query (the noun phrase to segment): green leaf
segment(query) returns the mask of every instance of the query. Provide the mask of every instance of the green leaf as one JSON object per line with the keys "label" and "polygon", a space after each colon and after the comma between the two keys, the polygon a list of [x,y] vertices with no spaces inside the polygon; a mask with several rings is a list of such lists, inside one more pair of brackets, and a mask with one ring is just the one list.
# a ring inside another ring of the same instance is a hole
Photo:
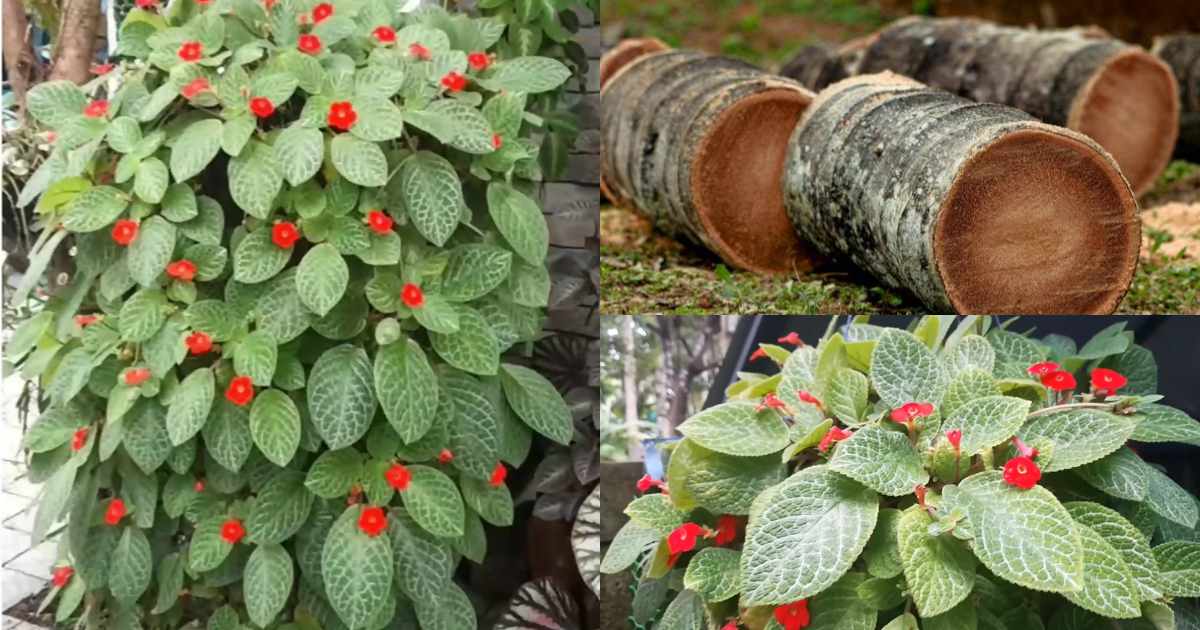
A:
{"label": "green leaf", "polygon": [[231,156],[239,156],[257,129],[257,120],[248,115],[243,114],[227,119],[223,125],[221,143],[222,150]]}
{"label": "green leaf", "polygon": [[1140,502],[1144,500],[1148,491],[1149,477],[1146,463],[1135,453],[1126,446],[1096,461],[1077,468],[1075,472],[1090,485],[1114,497]]}
{"label": "green leaf", "polygon": [[412,477],[409,489],[401,493],[404,506],[417,524],[430,533],[439,537],[452,537],[464,535],[465,508],[458,489],[450,478],[436,469],[425,466],[414,465],[408,467]]}
{"label": "green leaf", "polygon": [[354,184],[366,187],[377,187],[387,185],[388,173],[387,160],[379,146],[373,142],[360,139],[348,134],[341,134],[334,137],[331,144],[331,160],[338,173]]}
{"label": "green leaf", "polygon": [[957,375],[967,371],[981,371],[989,374],[993,372],[995,364],[995,353],[991,345],[984,337],[972,334],[962,337],[948,353],[948,363],[952,371]]}
{"label": "green leaf", "polygon": [[459,628],[479,628],[471,600],[455,582],[448,581],[428,599],[414,599],[413,602],[417,618],[423,630],[455,630]]}
{"label": "green leaf", "polygon": [[426,240],[439,247],[443,246],[454,232],[459,222],[460,210],[464,204],[462,185],[454,168],[446,159],[432,152],[420,151],[409,157],[401,165],[400,178],[400,190],[410,219],[417,230]]}
{"label": "green leaf", "polygon": [[883,404],[891,410],[909,402],[934,402],[940,400],[945,387],[944,374],[940,363],[930,349],[912,334],[898,329],[888,329],[883,332],[871,357],[870,378]]}
{"label": "green leaf", "polygon": [[77,347],[66,354],[60,362],[49,385],[49,393],[51,400],[61,404],[68,402],[81,392],[86,385],[95,366],[95,360],[90,351],[81,347]]}
{"label": "green leaf", "polygon": [[170,553],[163,557],[159,565],[157,583],[157,596],[155,605],[151,612],[155,614],[160,614],[172,608],[178,599],[184,583],[184,564],[179,553]]}
{"label": "green leaf", "polygon": [[1054,446],[1050,461],[1042,465],[1043,473],[1070,469],[1093,462],[1121,448],[1135,430],[1136,420],[1126,416],[1120,416],[1093,409],[1074,409],[1035,417],[1019,431],[1020,438],[1029,443],[1042,438],[1051,441]]}
{"label": "green leaf", "polygon": [[899,549],[899,523],[903,513],[899,509],[885,508],[880,510],[876,527],[863,552],[863,557],[869,574],[874,577],[883,578],[893,578],[901,574],[903,567],[902,560]]}
{"label": "green leaf", "polygon": [[414,601],[421,599],[432,599],[450,580],[458,561],[449,548],[448,544],[422,530],[402,507],[392,506],[389,516],[389,533],[393,550],[396,581],[402,592]]}
{"label": "green leaf", "polygon": [[1175,597],[1200,597],[1200,542],[1190,541],[1172,541],[1153,548],[1153,554],[1160,570],[1159,584],[1165,594]]}
{"label": "green leaf", "polygon": [[266,627],[274,621],[286,604],[294,584],[294,571],[291,557],[285,549],[278,545],[264,545],[255,547],[246,564],[243,582],[247,612],[252,622],[257,626]]}
{"label": "green leaf", "polygon": [[1155,514],[1161,517],[1190,529],[1195,527],[1200,516],[1196,502],[1187,491],[1165,474],[1153,467],[1147,466],[1148,484],[1145,502]]}
{"label": "green leaf", "polygon": [[193,370],[182,382],[172,398],[167,414],[166,423],[171,443],[176,446],[183,444],[199,432],[206,422],[214,398],[215,382],[212,370],[205,368]]}
{"label": "green leaf", "polygon": [[157,289],[142,289],[136,293],[122,306],[120,320],[121,336],[124,340],[137,342],[146,341],[154,337],[164,323],[166,315],[167,301],[163,292]]}
{"label": "green leaf", "polygon": [[865,412],[867,408],[869,384],[867,377],[861,373],[850,368],[839,368],[826,388],[824,402],[828,410],[834,417],[849,423],[857,423]]}
{"label": "green leaf", "polygon": [[1200,423],[1178,409],[1163,405],[1153,404],[1139,405],[1138,410],[1142,419],[1137,425],[1130,439],[1141,442],[1178,442],[1200,446]]}
{"label": "green leaf", "polygon": [[349,280],[349,269],[345,261],[335,247],[327,243],[322,243],[312,248],[300,262],[296,276],[296,288],[301,301],[307,308],[319,316],[325,316],[338,302],[346,290]]}
{"label": "green leaf", "polygon": [[702,599],[698,594],[690,590],[682,590],[667,608],[659,622],[658,628],[677,630],[705,630],[705,612]]}
{"label": "green leaf", "polygon": [[310,468],[305,481],[305,485],[314,495],[327,499],[337,498],[346,496],[362,474],[363,467],[361,455],[357,451],[348,448],[339,450],[331,450],[321,454],[314,462]]}
{"label": "green leaf", "polygon": [[660,537],[665,537],[685,522],[686,514],[675,507],[669,496],[661,494],[652,494],[636,498],[625,507],[624,512],[631,520],[639,525],[656,531]]}
{"label": "green leaf", "polygon": [[627,569],[653,544],[659,541],[661,537],[657,531],[633,521],[627,521],[620,529],[610,543],[600,567],[601,574],[617,574]]}
{"label": "green leaf", "polygon": [[412,443],[424,436],[435,421],[439,392],[436,378],[420,345],[411,339],[405,339],[379,348],[375,358],[374,369],[374,381],[380,404],[390,424],[404,442]]}
{"label": "green leaf", "polygon": [[696,504],[718,514],[748,515],[753,499],[761,492],[783,480],[786,470],[777,457],[773,455],[758,457],[738,457],[722,454],[702,447],[689,439],[685,439],[675,447],[670,459],[668,478],[675,502],[679,502],[682,496],[687,496]]}
{"label": "green leaf", "polygon": [[70,204],[62,220],[63,227],[72,232],[93,232],[112,224],[128,206],[130,201],[126,194],[115,188],[108,186],[95,186],[78,194]]}
{"label": "green leaf", "polygon": [[1084,554],[1078,532],[1072,526],[1073,521],[1051,492],[1039,485],[1025,491],[1007,484],[999,471],[986,471],[970,476],[959,485],[963,508],[974,535],[973,550],[981,562],[997,576],[1024,587],[1039,590],[1060,592],[1077,591],[1082,589]]}
{"label": "green leaf", "polygon": [[919,630],[917,619],[910,613],[905,613],[883,626],[882,630]]}
{"label": "green leaf", "polygon": [[152,552],[149,542],[140,529],[127,525],[113,554],[109,572],[109,586],[114,598],[126,604],[132,604],[143,594],[149,585],[153,570],[152,563]]}
{"label": "green leaf", "polygon": [[130,277],[143,287],[151,287],[156,285],[158,279],[164,272],[171,260],[177,237],[175,226],[159,216],[152,216],[141,223],[136,240],[128,248],[127,261]]}
{"label": "green leaf", "polygon": [[1000,391],[991,373],[975,369],[969,369],[959,373],[951,379],[943,396],[938,410],[944,418],[954,417],[960,408],[967,403],[976,399],[999,395]]}
{"label": "green leaf", "polygon": [[501,381],[506,398],[514,411],[529,427],[555,441],[565,445],[569,443],[574,432],[571,413],[562,397],[548,380],[540,374],[526,367],[507,363],[502,366]]}
{"label": "green leaf", "polygon": [[506,183],[497,181],[489,184],[487,191],[487,200],[490,215],[501,233],[519,257],[532,265],[539,266],[543,265],[547,254],[549,241],[548,228],[537,202]]}
{"label": "green leaf", "polygon": [[238,281],[249,284],[259,283],[274,277],[286,266],[291,257],[293,249],[284,249],[276,246],[272,240],[272,230],[265,226],[249,233],[238,242],[233,254],[233,278]]}
{"label": "green leaf", "polygon": [[1064,597],[1078,606],[1107,617],[1128,619],[1141,616],[1139,591],[1130,571],[1121,554],[1098,533],[1085,525],[1075,524],[1084,550],[1083,577],[1082,589],[1076,592],[1064,592]]}
{"label": "green leaf", "polygon": [[412,311],[415,318],[420,325],[432,333],[449,334],[458,333],[460,326],[460,314],[457,306],[449,303],[439,295],[430,293],[425,295],[425,304],[421,307]]}
{"label": "green leaf", "polygon": [[927,483],[930,477],[925,470],[920,456],[904,433],[875,425],[871,425],[858,430],[852,437],[838,445],[830,462],[831,468],[854,479],[878,492],[887,496],[900,496],[912,494],[914,486]]}
{"label": "green leaf", "polygon": [[69,503],[78,468],[77,463],[69,461],[61,465],[47,481],[40,498],[31,536],[32,544],[37,545],[42,541],[52,525],[57,521]]}
{"label": "green leaf", "polygon": [[80,88],[71,81],[59,80],[42,82],[32,87],[26,95],[26,106],[33,117],[48,127],[56,129],[80,117],[88,104],[88,98]]}
{"label": "green leaf", "polygon": [[929,531],[933,520],[926,511],[918,506],[912,506],[903,512],[897,527],[899,552],[903,565],[904,574],[912,598],[922,618],[940,615],[954,608],[968,596],[974,587],[976,560],[966,545],[951,535],[932,536]]}
{"label": "green leaf", "polygon": [[364,96],[356,96],[352,101],[354,108],[358,115],[358,119],[349,132],[359,138],[373,142],[381,142],[401,137],[404,129],[404,117],[400,109],[386,97]]}
{"label": "green leaf", "polygon": [[843,576],[864,548],[876,523],[879,507],[878,497],[874,492],[824,466],[815,466],[800,470],[783,482],[759,495],[752,507],[741,562],[744,606],[789,603],[819,593]]}
{"label": "green leaf", "polygon": [[314,319],[313,314],[306,309],[300,301],[295,289],[294,275],[297,271],[293,268],[285,271],[266,283],[265,288],[256,305],[256,321],[258,331],[264,332],[273,338],[277,344],[287,343],[306,331]]}
{"label": "green leaf", "polygon": [[958,406],[943,422],[941,431],[962,430],[960,449],[965,458],[1008,441],[1024,423],[1030,407],[1030,401],[1013,397],[993,395],[969,400]]}
{"label": "green leaf", "polygon": [[207,196],[199,196],[197,200],[197,216],[179,225],[179,231],[189,238],[198,242],[216,245],[220,245],[224,228],[224,211],[216,201]]}
{"label": "green leaf", "polygon": [[173,447],[165,424],[165,410],[156,402],[148,400],[136,406],[126,415],[123,445],[130,457],[144,473],[151,474],[164,464]]}
{"label": "green leaf", "polygon": [[976,630],[978,623],[976,607],[975,603],[968,599],[946,612],[933,617],[922,616],[921,623],[922,630]]}
{"label": "green leaf", "polygon": [[735,550],[723,548],[710,547],[702,550],[693,557],[688,564],[683,580],[684,588],[697,593],[705,602],[717,602],[727,600],[741,591],[739,565],[741,553]]}
{"label": "green leaf", "polygon": [[[876,629],[877,611],[868,605],[858,596],[857,589],[865,580],[863,573],[848,573],[828,588],[815,596],[812,600],[810,608],[811,620],[807,630],[872,630]],[[962,627],[954,630],[964,630]]]}
{"label": "green leaf", "polygon": [[299,410],[291,398],[278,390],[268,389],[255,396],[249,419],[249,427],[254,443],[267,459],[279,466],[284,467],[291,462],[300,444],[301,432],[301,422]]}
{"label": "green leaf", "polygon": [[205,447],[209,455],[224,468],[232,472],[239,472],[249,456],[252,449],[252,442],[248,429],[248,414],[247,410],[226,400],[216,401],[209,418],[202,430]]}
{"label": "green leaf", "polygon": [[269,386],[274,375],[278,358],[278,349],[274,340],[264,333],[260,332],[254,332],[244,337],[238,342],[234,351],[233,360],[234,369],[237,374],[250,377],[256,386],[264,387]]}
{"label": "green leaf", "polygon": [[777,412],[771,409],[756,411],[757,403],[746,401],[732,401],[708,408],[693,416],[677,428],[679,432],[705,448],[721,453],[738,456],[760,456],[779,452],[788,446],[788,429]]}
{"label": "green leaf", "polygon": [[324,156],[324,136],[319,130],[296,125],[292,125],[281,132],[276,139],[274,146],[282,173],[291,186],[297,186],[311,179],[320,169]]}
{"label": "green leaf", "polygon": [[364,507],[355,505],[349,508],[334,522],[323,547],[321,566],[328,601],[333,606],[343,623],[352,628],[364,628],[380,612],[390,594],[393,572],[392,553],[389,537],[384,535],[369,536],[358,528],[358,521]]}
{"label": "green leaf", "polygon": [[310,513],[315,497],[307,490],[304,473],[293,470],[283,470],[268,480],[259,491],[245,524],[249,540],[259,544],[269,544],[282,543],[297,533],[303,526]]}
{"label": "green leaf", "polygon": [[487,120],[479,110],[465,103],[449,99],[434,101],[423,113],[427,116],[437,116],[445,118],[448,126],[454,132],[443,141],[453,147],[468,153],[480,155],[492,153],[495,149],[493,145],[493,131]]}
{"label": "green leaf", "polygon": [[317,431],[330,448],[335,450],[349,446],[366,434],[376,410],[376,402],[373,384],[373,373],[369,358],[363,349],[349,344],[345,344],[326,351],[313,366],[308,381],[308,403],[310,416]]}
{"label": "green leaf", "polygon": [[169,176],[166,165],[156,158],[149,158],[139,163],[134,182],[134,192],[141,199],[149,203],[159,203],[163,198],[169,183]]}
{"label": "green leaf", "polygon": [[511,525],[513,521],[513,500],[507,485],[493,486],[488,482],[472,477],[463,477],[460,481],[460,486],[465,504],[477,513],[487,522],[498,527],[506,527]]}
{"label": "green leaf", "polygon": [[252,140],[243,151],[229,161],[227,172],[230,194],[235,203],[247,213],[259,219],[266,219],[274,206],[274,201],[282,188],[283,178],[282,170],[273,146]]}
{"label": "green leaf", "polygon": [[559,61],[547,57],[527,56],[510,59],[496,63],[489,74],[479,80],[480,85],[491,91],[500,92],[514,92],[537,93],[550,91],[563,84],[571,75],[571,71]]}
{"label": "green leaf", "polygon": [[175,181],[184,182],[202,173],[221,149],[222,123],[219,119],[206,119],[193,122],[187,126],[172,146],[170,161],[170,170]]}
{"label": "green leaf", "polygon": [[504,282],[512,266],[512,253],[501,248],[484,244],[471,244],[454,248],[451,252],[443,276],[441,295],[448,300],[458,302],[467,302],[482,297]]}
{"label": "green leaf", "polygon": [[[1157,579],[1159,570],[1149,545],[1138,529],[1116,511],[1096,503],[1088,502],[1071,502],[1063,505],[1076,522],[1089,528],[1120,554],[1140,592],[1140,599],[1156,599],[1162,596]],[[1085,557],[1085,573],[1090,571]],[[1094,610],[1108,616],[1113,616],[1098,610]]]}
{"label": "green leaf", "polygon": [[[481,375],[494,375],[498,372],[500,347],[494,333],[488,323],[479,312],[465,305],[459,308],[459,328],[457,332],[449,334],[430,332],[430,340],[434,349],[440,357],[452,366],[469,373]],[[428,303],[419,311],[429,307]]]}
{"label": "green leaf", "polygon": [[403,70],[389,66],[372,64],[359,69],[355,74],[355,94],[361,96],[370,96],[384,98],[390,98],[403,87],[405,80],[405,74]]}
{"label": "green leaf", "polygon": [[185,312],[185,319],[190,329],[202,331],[210,335],[214,342],[221,342],[228,341],[244,333],[244,324],[241,319],[241,315],[231,304],[218,300],[202,300],[192,304]]}

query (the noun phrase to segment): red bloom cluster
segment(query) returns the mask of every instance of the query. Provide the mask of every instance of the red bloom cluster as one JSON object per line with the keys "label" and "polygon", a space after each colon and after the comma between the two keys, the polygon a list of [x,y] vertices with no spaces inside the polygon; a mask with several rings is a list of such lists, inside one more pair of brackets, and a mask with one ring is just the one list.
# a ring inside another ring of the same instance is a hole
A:
{"label": "red bloom cluster", "polygon": [[203,55],[203,44],[197,41],[189,41],[183,43],[178,50],[178,58],[185,62],[194,62],[200,60]]}
{"label": "red bloom cluster", "polygon": [[211,351],[213,345],[212,338],[207,334],[201,331],[194,331],[185,339],[185,343],[190,353],[195,356],[203,355]]}
{"label": "red bloom cluster", "polygon": [[385,478],[389,486],[398,491],[403,491],[407,490],[412,478],[411,472],[404,466],[398,463],[394,463],[385,473]]}
{"label": "red bloom cluster", "polygon": [[359,529],[371,537],[376,536],[387,528],[387,516],[381,507],[365,507],[359,519]]}
{"label": "red bloom cluster", "polygon": [[396,34],[394,29],[388,26],[380,26],[371,31],[376,40],[382,44],[393,44],[396,40]]}
{"label": "red bloom cluster", "polygon": [[71,446],[73,451],[80,451],[86,445],[89,432],[89,427],[84,427],[79,429],[73,434]]}
{"label": "red bloom cluster", "polygon": [[441,81],[441,85],[451,92],[460,92],[467,86],[467,80],[465,76],[457,72],[451,71],[442,77]]}
{"label": "red bloom cluster", "polygon": [[68,566],[56,568],[52,575],[52,581],[54,586],[60,588],[64,587],[67,585],[74,574],[74,569]]}
{"label": "red bloom cluster", "polygon": [[220,535],[223,540],[231,544],[236,544],[244,537],[246,532],[240,520],[234,519],[229,519],[223,523]]}
{"label": "red bloom cluster", "polygon": [[225,393],[226,399],[238,406],[244,406],[250,403],[255,394],[252,378],[248,376],[236,376],[230,383]]}
{"label": "red bloom cluster", "polygon": [[785,403],[778,398],[774,393],[768,393],[763,398],[761,402],[756,407],[755,411],[758,412],[768,408],[775,409],[786,409]]}
{"label": "red bloom cluster", "polygon": [[272,240],[275,245],[282,249],[290,249],[300,237],[299,233],[295,225],[289,222],[277,222],[272,229]]}
{"label": "red bloom cluster", "polygon": [[183,281],[192,281],[195,277],[197,270],[197,266],[191,261],[186,259],[182,259],[171,263],[167,266],[166,273],[171,277]]}
{"label": "red bloom cluster", "polygon": [[483,71],[490,65],[491,59],[486,52],[473,52],[468,55],[468,62],[471,68],[477,71]]}
{"label": "red bloom cluster", "polygon": [[124,375],[124,381],[127,386],[135,387],[138,386],[151,378],[151,372],[148,368],[142,367],[127,370]]}
{"label": "red bloom cluster", "polygon": [[126,507],[124,501],[119,498],[114,498],[109,504],[104,516],[105,523],[111,526],[116,526],[126,514]]}
{"label": "red bloom cluster", "polygon": [[391,231],[394,223],[393,219],[383,212],[376,210],[368,211],[367,222],[371,230],[381,235],[386,234]]}
{"label": "red bloom cluster", "polygon": [[499,487],[503,485],[508,473],[507,469],[502,462],[497,462],[497,463],[490,476],[489,482],[492,487]]}
{"label": "red bloom cluster", "polygon": [[1115,370],[1104,368],[1095,368],[1090,375],[1092,389],[1096,394],[1108,397],[1116,395],[1117,390],[1127,385],[1127,378]]}
{"label": "red bloom cluster", "polygon": [[343,131],[348,131],[353,127],[357,120],[357,114],[351,102],[347,101],[341,101],[332,103],[328,113],[327,122],[330,127]]}
{"label": "red bloom cluster", "polygon": [[792,603],[778,606],[774,609],[774,617],[777,623],[782,626],[785,630],[799,630],[806,627],[810,624],[810,614],[808,608],[807,600],[800,600]]}
{"label": "red bloom cluster", "polygon": [[832,426],[829,430],[822,438],[818,446],[818,451],[823,453],[828,451],[835,443],[849,438],[853,435],[853,431],[844,430],[836,426]]}
{"label": "red bloom cluster", "polygon": [[297,46],[300,51],[307,54],[314,55],[320,52],[322,47],[322,43],[320,39],[317,35],[309,34],[304,34],[299,36]]}
{"label": "red bloom cluster", "polygon": [[275,111],[275,107],[269,98],[262,97],[254,97],[249,102],[249,108],[254,115],[259,118],[266,118],[271,116]]}
{"label": "red bloom cluster", "polygon": [[791,332],[786,335],[777,339],[777,343],[791,345],[799,347],[804,345],[804,343],[797,332]]}
{"label": "red bloom cluster", "polygon": [[401,298],[404,304],[411,309],[421,308],[424,303],[424,295],[422,289],[417,285],[411,282],[405,284],[401,293]]}

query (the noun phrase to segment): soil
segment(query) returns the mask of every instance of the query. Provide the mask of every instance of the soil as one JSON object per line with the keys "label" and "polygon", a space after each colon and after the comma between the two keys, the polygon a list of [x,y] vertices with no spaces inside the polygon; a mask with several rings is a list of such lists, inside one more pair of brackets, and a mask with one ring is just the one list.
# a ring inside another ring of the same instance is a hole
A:
{"label": "soil", "polygon": [[4,611],[5,615],[40,626],[49,628],[54,627],[52,606],[44,614],[38,615],[37,610],[41,603],[49,592],[51,587],[46,587],[41,591],[25,598]]}

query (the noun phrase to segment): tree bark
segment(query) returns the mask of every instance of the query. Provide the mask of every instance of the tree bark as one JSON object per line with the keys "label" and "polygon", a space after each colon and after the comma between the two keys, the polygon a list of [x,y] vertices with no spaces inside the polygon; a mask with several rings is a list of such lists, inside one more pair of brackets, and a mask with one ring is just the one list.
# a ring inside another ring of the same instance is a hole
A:
{"label": "tree bark", "polygon": [[813,266],[810,254],[789,228],[778,185],[788,136],[812,95],[796,82],[771,76],[743,62],[684,51],[666,51],[642,55],[615,69],[602,89],[602,169],[605,194],[617,204],[635,208],[650,218],[659,229],[679,240],[708,249],[732,266],[758,271],[783,273]]}
{"label": "tree bark", "polygon": [[659,437],[672,437],[675,433],[674,428],[670,422],[670,407],[673,396],[675,362],[675,322],[674,318],[658,315],[656,331],[659,336],[661,352],[659,369],[656,375],[656,423],[659,428]]}
{"label": "tree bark", "polygon": [[1181,106],[1180,133],[1175,153],[1176,157],[1195,162],[1200,162],[1200,35],[1191,34],[1160,37],[1155,40],[1152,52],[1169,65],[1176,79],[1180,94]]}
{"label": "tree bark", "polygon": [[796,230],[825,254],[849,260],[890,287],[911,291],[933,310],[972,313],[1105,313],[1114,310],[1130,284],[1141,239],[1135,199],[1112,159],[1090,139],[1066,129],[1044,124],[1013,108],[971,102],[891,73],[850,78],[822,91],[793,135],[783,182],[786,204]]}
{"label": "tree bark", "polygon": [[24,109],[25,95],[30,87],[40,79],[42,68],[35,55],[31,44],[28,20],[23,4],[21,0],[3,0],[3,53],[7,80],[12,88],[17,106],[16,110],[20,118],[24,119]]}
{"label": "tree bark", "polygon": [[[1006,104],[1025,111],[1047,123],[1064,126],[1088,135],[1112,153],[1137,193],[1147,191],[1168,163],[1178,130],[1179,111],[1175,86],[1168,66],[1144,50],[1086,29],[1039,31],[1000,26],[973,19],[906,18],[841,51],[842,69],[849,75],[892,71],[979,102]],[[809,80],[812,89],[822,89],[837,73],[823,70],[824,61],[818,53],[804,52],[785,67],[785,75]]]}
{"label": "tree bark", "polygon": [[639,461],[643,458],[639,422],[639,394],[637,384],[637,372],[636,345],[634,332],[635,322],[633,316],[623,316],[621,320],[621,335],[624,355],[623,374],[623,388],[625,415],[624,422],[627,439],[627,452],[630,460]]}
{"label": "tree bark", "polygon": [[56,40],[50,80],[68,80],[78,84],[85,83],[89,78],[91,65],[96,49],[96,41],[102,15],[99,0],[66,0],[62,13],[61,26]]}

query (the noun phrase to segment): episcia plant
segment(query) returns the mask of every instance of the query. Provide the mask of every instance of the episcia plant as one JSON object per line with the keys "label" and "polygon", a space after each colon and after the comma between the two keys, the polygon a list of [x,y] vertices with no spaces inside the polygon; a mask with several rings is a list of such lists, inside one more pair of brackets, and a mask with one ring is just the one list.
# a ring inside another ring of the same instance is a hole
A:
{"label": "episcia plant", "polygon": [[1155,359],[1118,323],[1079,348],[1069,339],[1053,334],[1040,339],[991,326],[988,318],[927,317],[907,331],[855,321],[808,347],[794,335],[761,347],[761,357],[782,366],[774,377],[746,373],[728,389],[728,401],[694,415],[678,428],[685,437],[670,453],[665,482],[643,477],[626,512],[630,519],[613,540],[600,570],[620,572],[650,551],[634,602],[634,614],[646,619],[675,593],[657,627],[670,630],[715,629],[959,630],[974,629],[1195,628],[1200,621],[1200,598],[1200,544],[1196,499],[1156,467],[1143,460],[1130,443],[1179,442],[1200,446],[1200,425],[1181,411],[1158,402]]}
{"label": "episcia plant", "polygon": [[[28,185],[42,231],[28,274],[9,304],[27,317],[10,338],[4,358],[37,384],[40,416],[25,438],[31,478],[45,484],[34,526],[37,541],[65,518],[49,603],[57,602],[56,619],[89,628],[285,628],[476,628],[472,601],[453,579],[462,558],[481,563],[486,553],[484,522],[503,528],[514,520],[506,475],[549,441],[565,445],[573,439],[571,411],[549,381],[521,364],[518,354],[539,336],[548,290],[548,229],[533,197],[540,118],[526,107],[567,80],[570,70],[553,58],[496,54],[504,17],[477,18],[432,7],[400,15],[391,0],[174,0],[167,6],[142,1],[124,20],[117,67],[83,87],[51,81],[28,92],[28,110],[55,135],[53,152]],[[59,246],[72,255],[46,300],[27,300]]]}

